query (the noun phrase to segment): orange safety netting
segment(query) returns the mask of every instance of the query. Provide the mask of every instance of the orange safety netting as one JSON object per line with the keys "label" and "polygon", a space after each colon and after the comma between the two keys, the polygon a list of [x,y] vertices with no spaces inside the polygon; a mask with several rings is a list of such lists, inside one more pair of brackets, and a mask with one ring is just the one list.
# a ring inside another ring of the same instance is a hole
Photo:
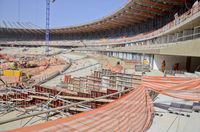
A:
{"label": "orange safety netting", "polygon": [[147,89],[148,89],[152,90],[161,94],[164,94],[169,96],[178,98],[188,100],[196,101],[200,101],[200,78],[196,78],[180,77],[170,77],[148,76],[144,76],[142,80],[142,86],[143,86]]}
{"label": "orange safety netting", "polygon": [[142,87],[139,86],[132,91],[130,93],[115,101],[99,108],[95,109],[91,111],[85,112],[66,118],[56,120],[47,122],[45,123],[18,129],[14,130],[15,131],[23,132],[24,131],[67,131],[71,132],[76,131],[86,132],[107,131],[105,132],[118,131],[127,131],[142,132],[146,131],[149,127],[151,123],[151,118],[153,110],[153,108],[152,103],[147,91]]}

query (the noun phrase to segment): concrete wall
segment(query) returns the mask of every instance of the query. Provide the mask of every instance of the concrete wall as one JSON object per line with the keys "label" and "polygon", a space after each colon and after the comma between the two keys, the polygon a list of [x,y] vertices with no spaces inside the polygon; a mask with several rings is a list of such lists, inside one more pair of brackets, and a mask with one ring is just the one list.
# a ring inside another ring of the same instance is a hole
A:
{"label": "concrete wall", "polygon": [[186,57],[180,56],[172,56],[158,55],[154,55],[153,65],[153,69],[156,70],[161,70],[161,66],[164,59],[165,60],[166,66],[166,70],[171,70],[173,69],[173,65],[176,63],[179,63],[180,67],[180,70],[185,70],[186,68]]}
{"label": "concrete wall", "polygon": [[177,44],[175,44],[175,45],[168,48],[166,48],[160,49],[160,53],[158,54],[167,55],[183,56],[187,56],[200,57],[200,39],[196,39],[194,40],[190,40],[181,42],[177,42]]}

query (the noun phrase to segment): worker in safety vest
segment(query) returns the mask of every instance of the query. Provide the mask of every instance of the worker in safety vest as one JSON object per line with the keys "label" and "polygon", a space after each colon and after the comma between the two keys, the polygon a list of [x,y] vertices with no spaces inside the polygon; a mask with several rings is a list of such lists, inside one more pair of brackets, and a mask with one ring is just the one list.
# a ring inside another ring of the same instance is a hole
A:
{"label": "worker in safety vest", "polygon": [[149,63],[147,59],[144,59],[143,62],[144,65],[149,65]]}

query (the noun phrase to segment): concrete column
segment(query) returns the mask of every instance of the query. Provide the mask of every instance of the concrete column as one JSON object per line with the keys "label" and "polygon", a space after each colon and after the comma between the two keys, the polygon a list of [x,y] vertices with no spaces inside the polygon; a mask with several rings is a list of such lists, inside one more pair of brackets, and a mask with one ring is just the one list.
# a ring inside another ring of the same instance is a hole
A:
{"label": "concrete column", "polygon": [[119,52],[117,52],[117,56],[119,59]]}
{"label": "concrete column", "polygon": [[128,59],[131,60],[132,58],[130,57],[132,57],[131,53],[128,53]]}
{"label": "concrete column", "polygon": [[124,58],[128,59],[128,53],[125,53],[126,57]]}
{"label": "concrete column", "polygon": [[186,68],[187,72],[190,72],[191,66],[191,57],[187,57],[186,62]]}

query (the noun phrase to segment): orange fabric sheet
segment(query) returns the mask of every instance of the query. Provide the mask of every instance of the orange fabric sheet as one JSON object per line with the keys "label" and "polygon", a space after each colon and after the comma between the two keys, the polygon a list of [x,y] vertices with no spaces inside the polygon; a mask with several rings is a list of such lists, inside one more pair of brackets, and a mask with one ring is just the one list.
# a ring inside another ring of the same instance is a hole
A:
{"label": "orange fabric sheet", "polygon": [[146,131],[149,127],[151,123],[151,119],[153,111],[152,101],[149,96],[147,91],[150,90],[173,97],[179,98],[187,100],[200,101],[200,96],[199,92],[200,88],[200,78],[195,78],[173,77],[161,77],[143,76],[141,86],[136,86],[133,91],[121,98],[100,108],[95,109],[91,111],[85,112],[66,118],[55,120],[40,124],[17,129],[12,131],[22,132],[27,131],[48,131],[66,131],[73,132],[77,131],[86,132],[90,132],[103,131],[107,132],[114,131],[121,131],[142,132]]}
{"label": "orange fabric sheet", "polygon": [[17,129],[12,131],[18,132],[33,131],[41,132],[40,131],[44,132],[53,131],[64,131],[73,132],[77,131],[86,132],[92,132],[103,131],[108,132],[115,131],[122,132],[126,131],[137,132],[142,132],[146,131],[149,127],[151,123],[151,117],[153,110],[153,108],[151,100],[146,90],[142,87],[137,87],[139,88],[136,88],[131,92],[123,97],[113,102],[99,108],[95,109],[91,111],[85,112],[66,118],[55,120],[40,124]]}
{"label": "orange fabric sheet", "polygon": [[152,90],[161,94],[167,95],[173,97],[182,99],[196,101],[200,101],[200,92],[199,94],[200,88],[200,78],[195,78],[177,77],[162,77],[144,76],[142,80],[142,85],[147,89]]}

